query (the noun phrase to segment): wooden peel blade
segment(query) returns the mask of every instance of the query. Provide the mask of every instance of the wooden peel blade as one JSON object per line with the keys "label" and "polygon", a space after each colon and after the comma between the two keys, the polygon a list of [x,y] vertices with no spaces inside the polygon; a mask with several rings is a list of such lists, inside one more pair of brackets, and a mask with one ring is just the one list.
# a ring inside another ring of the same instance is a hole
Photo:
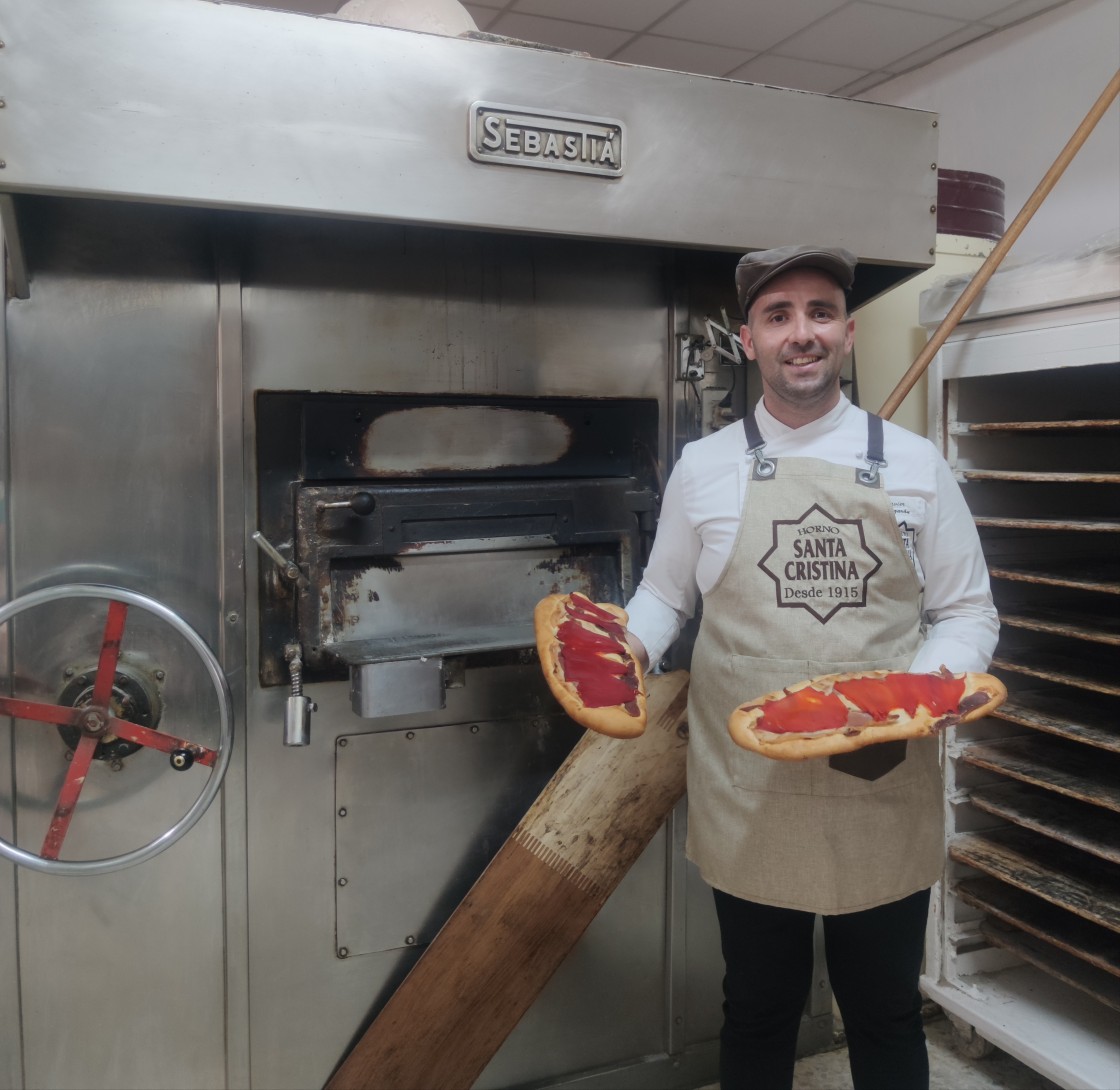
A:
{"label": "wooden peel blade", "polygon": [[587,731],[470,891],[327,1084],[330,1090],[463,1090],[473,1084],[665,820],[685,790],[687,671],[648,677],[648,726],[642,736],[619,740]]}

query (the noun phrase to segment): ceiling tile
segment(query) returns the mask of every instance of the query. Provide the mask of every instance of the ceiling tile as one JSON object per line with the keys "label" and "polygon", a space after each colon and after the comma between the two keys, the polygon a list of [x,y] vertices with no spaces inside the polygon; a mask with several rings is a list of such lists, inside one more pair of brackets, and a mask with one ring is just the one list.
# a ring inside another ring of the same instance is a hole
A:
{"label": "ceiling tile", "polygon": [[985,16],[1007,6],[1008,0],[876,0],[886,6],[968,21],[985,21]]}
{"label": "ceiling tile", "polygon": [[912,70],[925,64],[987,34],[994,33],[993,28],[982,24],[972,24],[926,47],[892,62],[884,67],[896,74]]}
{"label": "ceiling tile", "polygon": [[[645,30],[677,4],[680,0],[611,0],[605,3],[601,0],[514,0],[510,7],[511,11],[560,18],[596,25],[635,31]],[[1004,4],[1008,0],[998,0]]]}
{"label": "ceiling tile", "polygon": [[1052,0],[1021,0],[985,17],[984,21],[990,25],[999,27],[1007,26],[1039,14],[1051,9],[1063,6],[1069,0],[1061,0],[1057,3]]}
{"label": "ceiling tile", "polygon": [[741,66],[754,55],[751,51],[731,49],[718,46],[677,40],[653,35],[642,35],[612,56],[613,60],[645,66],[717,76],[723,76]]}
{"label": "ceiling tile", "polygon": [[856,2],[829,16],[781,44],[782,55],[828,62],[842,60],[854,66],[868,70],[888,67],[891,62],[916,51],[962,28],[962,22],[919,13],[900,10],[862,2]]}
{"label": "ceiling tile", "polygon": [[818,62],[787,58],[768,53],[755,58],[739,69],[729,73],[732,78],[782,87],[825,93],[830,93],[867,74],[866,70]]}
{"label": "ceiling tile", "polygon": [[768,49],[805,26],[843,6],[847,0],[783,0],[779,3],[750,4],[730,3],[725,0],[686,0],[683,4],[650,29],[661,35],[746,49],[752,52],[760,52]]}
{"label": "ceiling tile", "polygon": [[632,37],[629,32],[525,14],[504,12],[486,29],[491,33],[538,43],[587,52],[596,57],[606,57]]}

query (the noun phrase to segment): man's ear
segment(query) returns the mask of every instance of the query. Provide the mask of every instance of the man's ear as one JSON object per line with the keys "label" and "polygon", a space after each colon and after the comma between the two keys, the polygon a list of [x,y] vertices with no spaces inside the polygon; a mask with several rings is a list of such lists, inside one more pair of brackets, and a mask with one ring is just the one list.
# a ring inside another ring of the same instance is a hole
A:
{"label": "man's ear", "polygon": [[749,326],[744,322],[740,328],[740,340],[747,358],[752,360],[756,359],[753,348],[753,339],[750,332]]}

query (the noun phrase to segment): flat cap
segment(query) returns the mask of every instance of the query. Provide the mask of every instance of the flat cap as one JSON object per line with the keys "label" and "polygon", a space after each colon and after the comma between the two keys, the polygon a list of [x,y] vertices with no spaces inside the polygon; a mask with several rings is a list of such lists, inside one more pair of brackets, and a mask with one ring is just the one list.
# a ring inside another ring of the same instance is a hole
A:
{"label": "flat cap", "polygon": [[807,246],[787,246],[748,253],[741,258],[736,268],[735,283],[744,319],[755,297],[764,285],[780,274],[797,267],[815,267],[831,275],[845,292],[852,287],[857,257],[844,248],[826,248]]}

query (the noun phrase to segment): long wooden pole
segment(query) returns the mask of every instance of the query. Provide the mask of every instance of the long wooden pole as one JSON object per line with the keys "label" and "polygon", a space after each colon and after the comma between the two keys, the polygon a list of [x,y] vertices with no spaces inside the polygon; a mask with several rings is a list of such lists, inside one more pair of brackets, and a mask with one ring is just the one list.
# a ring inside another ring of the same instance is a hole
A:
{"label": "long wooden pole", "polygon": [[997,244],[971,280],[879,411],[879,415],[886,419],[890,418],[925,371],[940,348],[979,294],[1012,246],[1120,91],[1120,72],[1118,70]]}

